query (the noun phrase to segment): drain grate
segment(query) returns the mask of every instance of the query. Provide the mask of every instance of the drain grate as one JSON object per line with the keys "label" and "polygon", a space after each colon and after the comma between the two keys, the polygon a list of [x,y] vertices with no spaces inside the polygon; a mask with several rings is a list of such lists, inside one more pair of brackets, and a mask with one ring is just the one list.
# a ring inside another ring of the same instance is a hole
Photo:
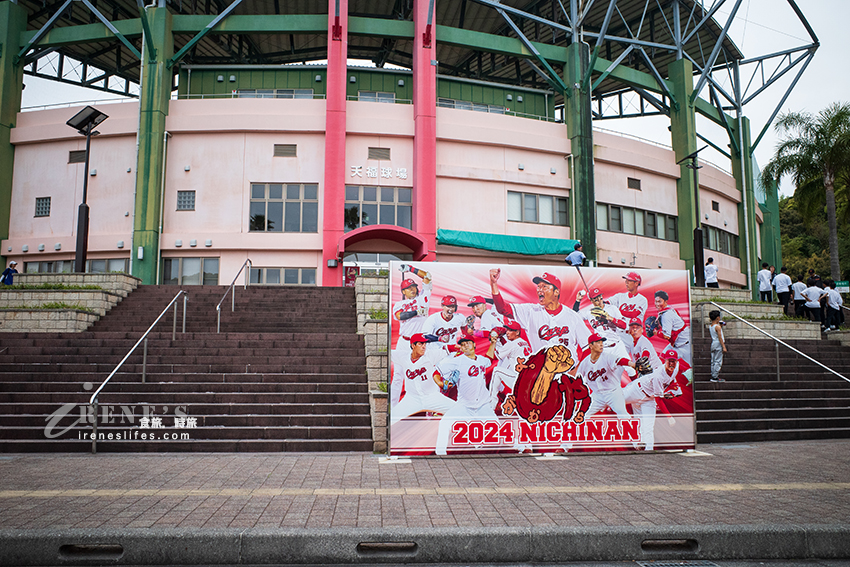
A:
{"label": "drain grate", "polygon": [[635,561],[641,567],[720,567],[719,565],[711,561],[699,560],[664,560],[660,561]]}

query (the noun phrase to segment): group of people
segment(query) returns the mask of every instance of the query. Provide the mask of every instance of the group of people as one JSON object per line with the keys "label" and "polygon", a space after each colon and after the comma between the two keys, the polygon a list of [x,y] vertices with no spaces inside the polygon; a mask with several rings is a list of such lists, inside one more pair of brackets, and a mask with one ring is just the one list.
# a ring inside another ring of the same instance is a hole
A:
{"label": "group of people", "polygon": [[[550,272],[531,278],[538,298],[534,303],[508,303],[499,287],[501,268],[489,270],[490,298],[472,296],[465,305],[472,309],[469,316],[458,315],[458,299],[452,294],[442,296],[438,313],[429,313],[433,285],[430,273],[409,265],[402,265],[401,300],[394,304],[391,316],[398,324],[398,338],[393,353],[393,366],[390,393],[390,425],[421,412],[441,414],[435,447],[436,454],[446,454],[455,422],[471,418],[487,420],[510,415],[532,422],[553,418],[545,413],[546,403],[561,403],[561,396],[566,396],[562,417],[580,423],[607,409],[621,419],[640,418],[641,448],[653,450],[656,409],[666,410],[664,400],[680,396],[692,383],[690,328],[670,304],[668,292],[658,289],[654,294],[655,314],[647,317],[648,301],[639,291],[641,276],[633,271],[624,276],[625,291],[606,297],[599,288],[585,288],[577,293],[571,307],[561,299],[562,281]],[[532,447],[514,442],[516,451],[531,452]],[[659,336],[664,346],[658,350],[649,338]],[[531,360],[544,361],[533,371],[528,370]],[[559,450],[568,450],[571,445],[565,442]]]}
{"label": "group of people", "polygon": [[834,280],[823,280],[811,268],[807,277],[802,274],[798,275],[795,282],[788,276],[786,267],[782,267],[779,274],[775,275],[775,268],[763,262],[762,267],[757,276],[762,301],[773,302],[772,290],[775,289],[778,301],[782,305],[786,315],[807,318],[812,321],[820,322],[823,330],[828,332],[837,330],[844,322],[844,316],[842,310],[843,300]]}

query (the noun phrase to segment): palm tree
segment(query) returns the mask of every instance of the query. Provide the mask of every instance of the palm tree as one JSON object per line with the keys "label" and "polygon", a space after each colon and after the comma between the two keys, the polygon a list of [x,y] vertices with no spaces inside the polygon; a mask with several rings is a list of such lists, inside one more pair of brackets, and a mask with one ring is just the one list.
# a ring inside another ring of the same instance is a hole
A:
{"label": "palm tree", "polygon": [[795,197],[817,182],[822,184],[825,199],[829,229],[830,271],[833,279],[840,279],[835,191],[836,179],[846,178],[850,169],[850,103],[833,103],[816,115],[804,112],[790,112],[780,116],[775,126],[776,132],[784,137],[777,147],[773,157],[763,170],[762,176],[778,184],[781,177],[787,174],[792,175],[795,185]]}

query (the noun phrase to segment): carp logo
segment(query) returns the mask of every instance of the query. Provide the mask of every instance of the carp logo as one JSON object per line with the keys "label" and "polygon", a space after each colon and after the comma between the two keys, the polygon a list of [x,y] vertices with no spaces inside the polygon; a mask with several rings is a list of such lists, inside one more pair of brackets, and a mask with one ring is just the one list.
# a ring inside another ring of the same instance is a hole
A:
{"label": "carp logo", "polygon": [[564,335],[569,334],[570,330],[569,326],[559,327],[549,327],[547,324],[539,328],[538,334],[539,338],[544,341],[548,341],[555,337],[559,337]]}
{"label": "carp logo", "polygon": [[[426,373],[426,367],[422,367],[415,370],[408,370],[406,373],[406,377],[411,380],[415,379],[421,375]],[[423,377],[423,379],[427,379],[427,377]]]}
{"label": "carp logo", "polygon": [[607,376],[605,376],[605,369],[598,369],[600,370],[595,370],[588,372],[586,376],[587,380],[591,381],[595,381],[601,377],[603,381],[607,380]]}
{"label": "carp logo", "polygon": [[[560,344],[538,352],[528,359],[518,358],[516,368],[519,373],[513,394],[507,397],[502,407],[503,415],[511,415],[515,412],[529,423],[552,420],[562,408],[564,408],[564,422],[572,418],[576,400],[582,400],[582,407],[573,420],[580,424],[590,401],[589,392],[580,377],[572,378],[565,374],[574,367],[575,363],[569,350]],[[560,373],[560,381],[553,380]]]}

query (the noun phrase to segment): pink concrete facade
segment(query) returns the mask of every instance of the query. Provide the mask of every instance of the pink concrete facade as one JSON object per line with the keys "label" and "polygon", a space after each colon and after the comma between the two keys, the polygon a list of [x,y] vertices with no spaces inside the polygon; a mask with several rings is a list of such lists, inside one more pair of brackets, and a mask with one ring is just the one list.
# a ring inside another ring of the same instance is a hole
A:
{"label": "pink concrete facade", "polygon": [[[440,245],[435,241],[438,229],[502,235],[570,239],[570,227],[508,221],[508,191],[566,198],[570,193],[570,148],[563,123],[448,108],[434,108],[433,136],[418,125],[430,123],[432,117],[419,115],[416,105],[349,101],[332,113],[326,100],[236,99],[172,100],[166,126],[168,133],[163,199],[161,250],[163,259],[198,257],[219,259],[219,284],[228,284],[247,257],[255,267],[315,269],[318,285],[340,285],[342,268],[327,268],[327,260],[338,257],[346,185],[388,186],[413,189],[414,230],[424,243],[428,260],[560,264],[562,257],[532,257]],[[20,113],[11,138],[16,147],[10,237],[1,243],[6,256],[21,263],[73,259],[77,206],[81,197],[83,164],[68,164],[69,151],[84,149],[84,140],[64,124],[79,107]],[[110,117],[92,143],[91,168],[98,173],[89,179],[88,200],[91,210],[89,258],[131,258],[138,104],[129,102],[104,106]],[[596,132],[596,201],[676,216],[676,171],[672,150],[620,136]],[[250,186],[257,183],[314,184],[318,186],[318,232],[303,233],[249,231]],[[682,268],[677,242],[611,232],[598,231],[599,265]],[[701,169],[700,206],[706,224],[738,235],[738,204],[742,198],[730,175],[710,166]],[[345,251],[411,254],[414,240],[393,237],[393,230],[375,232],[373,237],[353,239]],[[738,258],[706,250],[718,263],[724,285],[745,285]],[[195,191],[195,210],[177,210],[177,191]],[[37,197],[52,197],[50,216],[33,218]],[[275,144],[296,144],[297,157],[274,157]],[[366,167],[392,170],[392,178],[365,178]],[[390,149],[390,160],[368,160],[371,147]],[[640,178],[642,190],[628,189],[627,178]],[[332,117],[344,117],[344,127],[327,128]],[[417,167],[427,171],[433,159],[433,174],[417,175]]]}

